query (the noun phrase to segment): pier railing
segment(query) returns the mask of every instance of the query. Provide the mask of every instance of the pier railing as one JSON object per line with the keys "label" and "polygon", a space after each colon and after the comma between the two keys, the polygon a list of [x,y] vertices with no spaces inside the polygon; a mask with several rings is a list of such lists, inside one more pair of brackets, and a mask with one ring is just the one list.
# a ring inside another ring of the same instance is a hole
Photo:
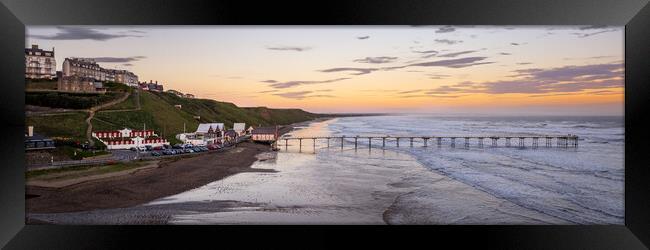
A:
{"label": "pier railing", "polygon": [[[458,143],[462,143],[461,147],[467,148],[474,147],[482,148],[486,147],[505,147],[528,148],[537,149],[543,142],[543,147],[550,148],[554,147],[559,148],[578,148],[579,137],[575,135],[571,135],[559,136],[555,135],[541,136],[522,136],[518,135],[508,136],[493,136],[482,136],[338,136],[304,137],[281,137],[272,145],[277,149],[283,146],[288,151],[289,141],[297,141],[299,150],[302,151],[303,144],[303,140],[312,141],[313,150],[316,151],[316,142],[326,140],[326,147],[337,146],[344,150],[347,141],[356,149],[360,147],[359,144],[367,142],[366,148],[373,148],[373,141],[379,147],[383,148],[387,147],[387,143],[394,142],[394,146],[400,147],[400,142],[407,143],[409,147],[414,147],[414,141],[421,142],[423,147],[428,147],[430,142],[440,147],[444,144],[449,144],[451,148],[456,148]],[[283,141],[284,145],[277,145]]]}

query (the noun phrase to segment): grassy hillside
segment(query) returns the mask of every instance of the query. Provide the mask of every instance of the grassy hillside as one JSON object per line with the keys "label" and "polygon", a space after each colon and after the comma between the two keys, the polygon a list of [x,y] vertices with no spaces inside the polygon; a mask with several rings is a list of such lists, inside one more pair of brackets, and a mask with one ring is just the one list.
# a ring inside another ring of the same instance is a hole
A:
{"label": "grassy hillside", "polygon": [[70,113],[42,116],[32,116],[26,118],[26,126],[34,126],[34,132],[40,134],[47,135],[53,137],[57,137],[83,141],[85,140],[86,123],[84,121],[88,114],[81,112],[74,112]]}
{"label": "grassy hillside", "polygon": [[[110,130],[126,128],[141,129],[146,126],[147,129],[152,129],[172,142],[176,142],[175,135],[183,132],[184,124],[187,132],[195,131],[199,123],[216,122],[222,122],[230,129],[235,122],[244,122],[248,125],[256,126],[283,125],[310,120],[320,115],[296,109],[272,109],[263,107],[249,108],[241,108],[231,103],[222,102],[206,99],[189,99],[177,97],[175,94],[140,91],[139,93],[133,92],[127,100],[123,102],[96,112],[92,120],[93,131],[102,130]],[[84,121],[88,114],[82,112],[74,113],[27,117],[26,123],[33,126],[36,132],[52,137],[64,137],[79,140],[84,140],[84,134],[87,126]],[[129,90],[120,89],[121,86],[109,86],[116,93]],[[173,106],[178,104],[182,105],[180,109]],[[140,104],[140,109],[138,109],[138,100]],[[50,101],[57,104],[56,100]],[[195,116],[201,116],[197,120]]]}
{"label": "grassy hillside", "polygon": [[[93,130],[121,129],[125,127],[141,129],[146,125],[146,129],[152,129],[172,142],[176,142],[175,135],[183,132],[183,124],[188,132],[195,131],[199,123],[216,122],[223,122],[229,128],[236,122],[244,122],[248,125],[284,125],[309,120],[319,116],[297,109],[271,109],[262,107],[256,108],[241,108],[231,103],[222,102],[206,99],[191,99],[181,98],[169,93],[162,93],[141,91],[139,97],[141,106],[141,110],[135,110],[136,97],[122,104],[118,104],[120,109],[126,108],[132,111],[106,111],[98,112],[93,120]],[[179,110],[173,106],[178,104],[182,106]],[[194,116],[200,116],[200,119],[195,119]]]}

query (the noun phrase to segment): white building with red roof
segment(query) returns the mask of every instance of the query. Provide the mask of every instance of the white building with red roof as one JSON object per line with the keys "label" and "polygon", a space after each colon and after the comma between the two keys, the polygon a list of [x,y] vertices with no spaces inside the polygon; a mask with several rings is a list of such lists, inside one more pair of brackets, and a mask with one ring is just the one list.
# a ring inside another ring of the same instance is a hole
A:
{"label": "white building with red roof", "polygon": [[106,145],[109,150],[120,149],[129,149],[133,147],[150,146],[155,147],[170,144],[167,140],[155,134],[154,130],[134,130],[126,128],[121,130],[99,131],[92,132],[92,136]]}

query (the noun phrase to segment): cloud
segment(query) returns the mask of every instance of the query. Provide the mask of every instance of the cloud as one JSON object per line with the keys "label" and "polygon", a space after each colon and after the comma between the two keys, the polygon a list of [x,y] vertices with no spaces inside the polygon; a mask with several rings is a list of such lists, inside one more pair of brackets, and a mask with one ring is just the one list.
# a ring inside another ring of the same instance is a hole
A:
{"label": "cloud", "polygon": [[443,60],[427,62],[411,64],[403,67],[410,67],[414,66],[429,67],[436,66],[440,67],[459,68],[467,67],[477,65],[494,63],[492,62],[481,62],[488,57],[467,57],[465,58]]}
{"label": "cloud", "polygon": [[512,44],[510,45],[517,46],[521,44],[517,43],[513,43],[515,42],[509,44]]}
{"label": "cloud", "polygon": [[459,43],[460,43],[464,42],[461,40],[457,40],[441,39],[435,39],[434,41],[438,43],[441,43],[451,45]]}
{"label": "cloud", "polygon": [[529,65],[533,63],[530,62],[520,62],[515,64],[519,65]]}
{"label": "cloud", "polygon": [[533,68],[533,69],[516,70],[517,76],[521,79],[478,83],[474,84],[479,87],[486,93],[495,94],[518,93],[539,94],[561,92],[578,92],[591,89],[616,88],[623,87],[623,65],[620,63],[612,63],[610,64],[597,64],[591,65],[569,66],[546,69]]}
{"label": "cloud", "polygon": [[269,90],[256,92],[261,94],[264,93],[274,93],[280,91],[276,89],[272,90]]}
{"label": "cloud", "polygon": [[295,99],[300,100],[307,98],[326,97],[334,97],[333,95],[321,94],[315,94],[319,92],[320,91],[297,91],[293,92],[289,92],[273,94],[274,95],[283,97],[291,99]]}
{"label": "cloud", "polygon": [[371,73],[375,71],[388,71],[405,68],[412,67],[437,67],[460,68],[469,67],[471,66],[495,63],[493,62],[480,62],[488,57],[467,57],[465,58],[453,59],[416,63],[408,64],[400,66],[387,67],[377,68],[363,68],[345,67],[331,68],[327,69],[319,70],[319,72],[329,73],[338,72],[348,72],[352,71],[351,75],[362,75]]}
{"label": "cloud", "polygon": [[362,40],[367,39],[371,36],[359,36],[361,37],[357,37],[357,39]]}
{"label": "cloud", "polygon": [[596,29],[601,29],[609,27],[605,25],[591,25],[589,26],[583,26],[579,28],[579,30],[583,30]]}
{"label": "cloud", "polygon": [[[588,26],[583,26],[578,28],[578,30],[583,31],[585,32],[578,32],[570,33],[580,38],[584,38],[592,36],[599,34],[611,32],[619,31],[622,29],[614,27],[610,28],[609,26],[603,25],[592,25]],[[595,30],[595,32],[586,33],[591,30]]]}
{"label": "cloud", "polygon": [[450,75],[440,74],[428,74],[427,76],[431,79],[444,79],[450,77]]}
{"label": "cloud", "polygon": [[436,33],[446,33],[455,31],[455,28],[451,26],[443,26],[445,27],[441,27],[434,32]]}
{"label": "cloud", "polygon": [[395,61],[398,58],[396,57],[391,57],[382,56],[378,57],[368,57],[361,59],[354,60],[354,62],[365,63],[377,64],[388,63]]}
{"label": "cloud", "polygon": [[129,63],[125,63],[121,65],[125,66],[133,66],[133,64]]}
{"label": "cloud", "polygon": [[310,48],[312,47],[308,47],[284,46],[278,46],[274,47],[267,47],[268,50],[288,51],[295,51],[300,52],[308,50],[312,49]]}
{"label": "cloud", "polygon": [[417,51],[413,50],[413,52],[417,53],[428,54],[437,54],[438,52],[439,51],[433,50],[421,51]]}
{"label": "cloud", "polygon": [[599,64],[575,66],[568,66],[546,69],[535,68],[517,70],[513,71],[519,74],[517,76],[532,78],[539,80],[562,81],[596,80],[610,79],[611,78],[622,76],[623,65],[620,63],[611,63],[609,64]]}
{"label": "cloud", "polygon": [[93,60],[97,62],[110,63],[125,63],[137,61],[147,58],[144,56],[134,56],[132,57],[98,57],[92,58]]}
{"label": "cloud", "polygon": [[43,35],[33,34],[29,37],[40,39],[49,40],[87,40],[104,41],[112,39],[128,37],[142,37],[141,35],[125,34],[113,34],[109,33],[101,32],[96,29],[81,27],[62,26],[56,28],[60,31],[53,35]]}
{"label": "cloud", "polygon": [[351,78],[338,78],[334,79],[318,81],[296,81],[278,82],[274,80],[267,80],[267,82],[271,81],[275,82],[268,86],[278,89],[290,88],[291,87],[303,85],[317,84],[324,83],[328,83],[346,80]]}
{"label": "cloud", "polygon": [[350,73],[353,75],[361,75],[368,74],[374,71],[381,70],[377,68],[359,68],[345,67],[341,67],[339,68],[332,68],[328,69],[320,70],[320,72],[330,73],[335,72],[342,72],[353,71],[357,73]]}
{"label": "cloud", "polygon": [[501,52],[501,53],[498,54],[502,55],[511,55],[511,53]]}
{"label": "cloud", "polygon": [[265,80],[261,82],[268,83],[276,83],[279,81],[273,80]]}
{"label": "cloud", "polygon": [[455,57],[460,55],[472,53],[476,52],[476,50],[470,50],[466,51],[463,51],[451,53],[444,54],[442,55],[437,56],[439,57]]}

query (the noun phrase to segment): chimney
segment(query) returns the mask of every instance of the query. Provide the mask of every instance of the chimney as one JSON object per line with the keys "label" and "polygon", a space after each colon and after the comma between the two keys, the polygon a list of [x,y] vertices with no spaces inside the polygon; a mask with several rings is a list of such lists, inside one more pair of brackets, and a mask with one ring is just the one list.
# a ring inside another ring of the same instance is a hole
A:
{"label": "chimney", "polygon": [[150,79],[150,83],[153,83],[152,79],[151,81]]}
{"label": "chimney", "polygon": [[28,126],[28,136],[31,137],[33,136],[33,126]]}
{"label": "chimney", "polygon": [[155,83],[157,86],[158,83],[156,79]]}

